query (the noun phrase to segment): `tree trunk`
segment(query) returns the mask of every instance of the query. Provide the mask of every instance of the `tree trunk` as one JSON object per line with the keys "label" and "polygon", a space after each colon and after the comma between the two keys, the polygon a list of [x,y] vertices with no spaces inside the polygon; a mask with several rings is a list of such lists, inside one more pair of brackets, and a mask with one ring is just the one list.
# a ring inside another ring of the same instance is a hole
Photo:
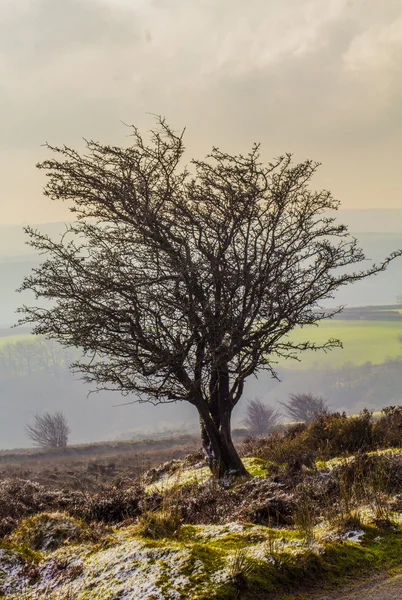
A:
{"label": "tree trunk", "polygon": [[223,416],[218,414],[218,418],[214,418],[210,411],[200,411],[200,416],[201,436],[203,448],[207,464],[211,470],[213,477],[217,479],[223,479],[229,481],[236,477],[248,477],[249,474],[244,466],[231,438],[230,423],[230,412]]}
{"label": "tree trunk", "polygon": [[214,478],[229,481],[236,477],[245,477],[249,476],[232,441],[230,421],[233,407],[229,391],[229,382],[228,363],[222,345],[215,358],[215,366],[212,370],[209,385],[209,400],[201,399],[196,405],[199,412],[202,444],[206,460]]}

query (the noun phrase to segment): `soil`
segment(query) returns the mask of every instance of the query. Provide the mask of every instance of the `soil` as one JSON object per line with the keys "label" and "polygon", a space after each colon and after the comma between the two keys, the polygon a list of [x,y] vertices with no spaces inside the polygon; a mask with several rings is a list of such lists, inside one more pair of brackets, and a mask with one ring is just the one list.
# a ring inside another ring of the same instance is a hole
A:
{"label": "soil", "polygon": [[354,586],[337,593],[323,596],[315,597],[315,600],[402,600],[402,566],[398,571],[391,576],[378,575]]}

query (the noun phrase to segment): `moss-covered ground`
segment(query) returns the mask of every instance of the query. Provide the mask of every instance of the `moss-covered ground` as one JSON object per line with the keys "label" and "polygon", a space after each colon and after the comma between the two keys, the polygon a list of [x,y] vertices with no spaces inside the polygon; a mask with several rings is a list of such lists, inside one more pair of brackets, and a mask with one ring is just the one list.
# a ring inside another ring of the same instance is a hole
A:
{"label": "moss-covered ground", "polygon": [[8,539],[0,545],[0,597],[12,600],[209,600],[253,599],[280,598],[293,593],[346,583],[350,579],[383,567],[389,569],[399,564],[402,558],[402,532],[397,516],[385,526],[377,527],[368,511],[367,516],[356,525],[335,526],[324,520],[312,528],[308,535],[293,527],[269,527],[243,522],[231,522],[213,525],[182,525],[152,539],[140,533],[137,524],[115,527],[106,537],[95,540],[82,535],[83,525],[64,513],[43,514],[24,520]]}
{"label": "moss-covered ground", "polygon": [[245,600],[264,598],[272,592],[278,597],[289,592],[342,582],[383,566],[390,568],[401,562],[402,536],[399,528],[380,531],[372,526],[366,526],[348,537],[344,534],[331,540],[318,537],[306,540],[293,531],[272,529],[265,527],[230,523],[222,526],[184,526],[175,539],[149,540],[136,535],[132,527],[115,530],[113,543],[105,548],[94,548],[86,544],[64,544],[56,550],[33,555],[12,544],[0,549],[0,580],[4,598],[27,600],[36,598],[89,600],[98,599],[196,600],[241,598]]}
{"label": "moss-covered ground", "polygon": [[[316,467],[321,471],[328,470],[336,466],[343,465],[350,463],[354,461],[356,456],[352,454],[340,457],[336,457],[328,460],[316,460]],[[364,453],[369,456],[380,456],[391,457],[394,455],[399,457],[402,453],[402,448],[388,448],[384,449],[379,449],[371,451]]]}
{"label": "moss-covered ground", "polygon": [[[121,495],[90,496],[85,511],[73,503],[46,512],[42,507],[47,495],[38,495],[34,510],[15,520],[11,529],[5,528],[0,541],[0,599],[19,600],[258,600],[294,598],[301,594],[308,598],[317,591],[341,585],[379,569],[390,570],[402,564],[402,449],[385,448],[351,454],[325,461],[311,460],[282,462],[252,457],[252,442],[243,445],[244,462],[252,478],[233,481],[230,485],[212,481],[198,454],[163,464],[142,476],[133,487],[121,489]],[[22,509],[30,501],[22,483],[18,506]],[[400,427],[399,414],[383,422]],[[254,440],[255,448],[265,457],[262,441]],[[118,502],[122,503],[118,517],[113,520]],[[294,458],[304,457],[296,445]]]}
{"label": "moss-covered ground", "polygon": [[[203,467],[197,466],[195,467],[189,467],[177,470],[171,474],[167,473],[155,482],[148,485],[145,489],[149,492],[159,491],[160,492],[165,492],[175,487],[193,483],[201,484],[211,478],[211,473],[208,467]],[[250,457],[245,457],[243,462],[250,475],[254,477],[267,477],[267,461],[258,458]]]}

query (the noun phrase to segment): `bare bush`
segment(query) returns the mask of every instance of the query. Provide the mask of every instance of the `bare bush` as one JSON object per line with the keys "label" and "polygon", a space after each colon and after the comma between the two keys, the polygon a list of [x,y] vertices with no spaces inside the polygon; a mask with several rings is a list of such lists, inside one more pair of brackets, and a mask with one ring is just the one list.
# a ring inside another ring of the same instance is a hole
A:
{"label": "bare bush", "polygon": [[259,399],[249,400],[246,410],[246,415],[243,422],[251,434],[261,436],[271,433],[277,424],[279,416],[278,411],[271,407],[266,405]]}
{"label": "bare bush", "polygon": [[70,431],[65,416],[60,412],[55,412],[54,414],[48,413],[44,413],[43,415],[35,414],[35,421],[33,425],[27,425],[25,429],[28,436],[36,445],[43,448],[48,447],[63,447],[67,446]]}
{"label": "bare bush", "polygon": [[329,410],[329,406],[327,400],[322,397],[316,396],[310,393],[290,394],[290,400],[286,403],[281,402],[280,404],[284,406],[287,416],[293,421],[311,423],[317,416],[328,414]]}

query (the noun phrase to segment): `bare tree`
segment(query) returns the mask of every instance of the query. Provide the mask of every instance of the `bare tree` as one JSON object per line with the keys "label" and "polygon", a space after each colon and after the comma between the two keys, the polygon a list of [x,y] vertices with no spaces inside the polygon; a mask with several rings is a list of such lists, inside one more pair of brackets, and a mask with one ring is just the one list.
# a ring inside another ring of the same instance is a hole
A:
{"label": "bare tree", "polygon": [[327,414],[329,411],[329,406],[327,401],[324,397],[315,396],[309,393],[290,394],[290,400],[286,403],[281,402],[280,404],[285,407],[286,413],[289,418],[296,422],[303,422],[310,423],[316,416]]}
{"label": "bare tree", "polygon": [[278,423],[279,413],[272,407],[266,405],[259,399],[255,399],[248,402],[246,409],[246,414],[243,421],[248,430],[254,435],[262,436],[271,433],[277,424]]}
{"label": "bare tree", "polygon": [[298,325],[304,326],[318,323],[341,310],[321,307],[339,288],[382,271],[402,250],[366,270],[349,269],[366,258],[356,241],[328,212],[336,210],[339,204],[328,191],[310,191],[309,183],[319,165],[309,160],[296,165],[288,154],[265,166],[259,160],[259,146],[254,146],[248,155],[231,156],[215,148],[205,160],[192,160],[192,173],[178,167],[184,151],[182,134],[177,136],[162,119],[147,145],[136,128],[132,128],[133,145],[126,148],[106,146],[90,140],[83,156],[73,149],[48,147],[56,156],[38,165],[49,177],[45,192],[51,199],[67,201],[77,218],[59,241],[28,227],[29,243],[46,258],[24,281],[20,290],[33,290],[40,305],[22,307],[20,324],[34,324],[34,333],[59,340],[63,345],[81,347],[85,356],[73,365],[86,381],[96,383],[96,389],[117,389],[123,394],[135,394],[133,401],[160,403],[187,401],[198,411],[205,457],[215,477],[247,473],[231,440],[231,412],[242,396],[246,379],[264,368],[274,376],[277,358],[297,358],[301,350],[340,347],[340,340],[331,339],[322,344],[293,342],[287,335]]}
{"label": "bare tree", "polygon": [[70,431],[65,416],[60,412],[55,412],[53,415],[47,412],[42,415],[35,414],[35,421],[33,425],[27,425],[25,429],[27,434],[36,445],[42,447],[63,447],[67,446]]}

